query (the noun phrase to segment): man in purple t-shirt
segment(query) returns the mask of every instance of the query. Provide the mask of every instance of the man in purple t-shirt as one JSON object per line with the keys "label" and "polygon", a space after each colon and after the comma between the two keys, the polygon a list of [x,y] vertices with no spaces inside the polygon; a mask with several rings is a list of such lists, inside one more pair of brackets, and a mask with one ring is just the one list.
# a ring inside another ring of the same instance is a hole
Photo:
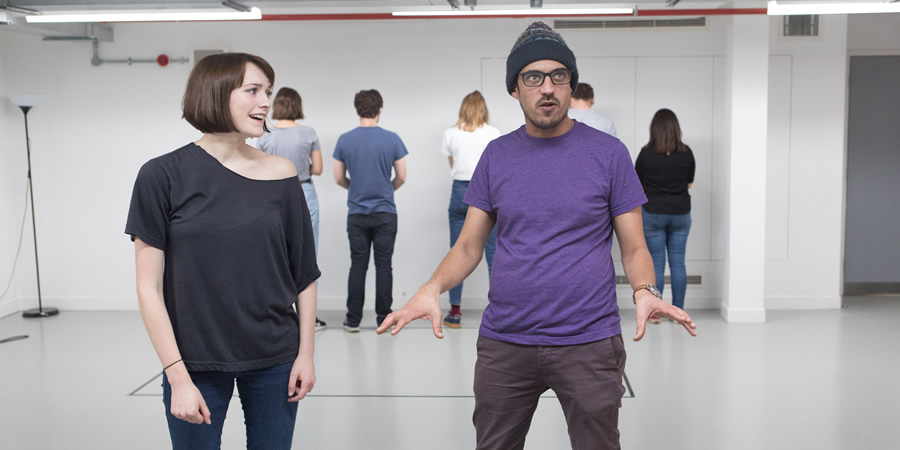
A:
{"label": "man in purple t-shirt", "polygon": [[462,235],[432,276],[403,308],[387,317],[377,331],[381,333],[393,326],[394,335],[413,319],[431,319],[435,336],[442,338],[439,295],[464,279],[479,263],[487,238],[496,222],[498,231],[489,298],[479,332],[474,388],[477,449],[521,449],[541,393],[553,388],[566,415],[572,449],[619,449],[618,412],[622,402],[625,355],[615,288],[615,271],[610,253],[614,231],[621,250],[623,268],[634,290],[637,322],[636,342],[643,336],[647,319],[653,314],[680,322],[692,336],[696,327],[684,311],[660,300],[652,261],[643,237],[640,206],[647,201],[626,148],[619,140],[567,117],[571,94],[579,79],[574,55],[559,34],[537,21],[518,38],[507,61],[507,89],[519,101],[525,117],[525,126],[488,144],[478,164],[464,201],[470,205]]}

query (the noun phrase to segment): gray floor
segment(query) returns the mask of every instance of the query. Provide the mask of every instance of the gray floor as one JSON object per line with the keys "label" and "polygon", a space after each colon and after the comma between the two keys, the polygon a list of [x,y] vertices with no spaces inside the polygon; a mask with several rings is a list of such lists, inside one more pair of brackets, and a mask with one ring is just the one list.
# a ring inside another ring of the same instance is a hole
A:
{"label": "gray floor", "polygon": [[[671,322],[653,326],[644,341],[633,344],[634,317],[626,315],[624,324],[628,355],[627,374],[634,395],[624,397],[620,420],[623,449],[842,449],[900,449],[900,297],[862,297],[846,299],[847,309],[832,311],[770,311],[765,325],[727,325],[714,310],[694,312],[700,335],[692,339]],[[12,315],[0,320],[0,339],[26,333],[30,338],[0,344],[0,449],[163,449],[169,445],[158,380],[159,367],[137,312],[63,312],[60,316],[38,320]],[[474,401],[471,394],[478,312],[464,312],[464,329],[447,331],[444,341],[434,339],[424,321],[394,337],[374,335],[374,322],[357,334],[346,334],[339,327],[341,312],[325,311],[320,314],[332,327],[317,334],[317,384],[311,396],[301,402],[295,437],[295,449],[473,449],[475,433],[470,420]],[[569,449],[565,423],[556,399],[549,391],[538,408],[527,442],[527,449]],[[240,403],[232,403],[226,423],[223,449],[244,447]]]}

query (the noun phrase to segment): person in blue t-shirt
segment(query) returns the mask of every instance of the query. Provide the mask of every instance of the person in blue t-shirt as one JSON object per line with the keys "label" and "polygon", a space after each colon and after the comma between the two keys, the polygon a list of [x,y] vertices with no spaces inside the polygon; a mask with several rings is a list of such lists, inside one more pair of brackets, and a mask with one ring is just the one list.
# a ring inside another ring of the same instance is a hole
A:
{"label": "person in blue t-shirt", "polygon": [[361,91],[356,94],[354,104],[360,119],[360,126],[340,136],[334,150],[334,182],[348,190],[348,210],[347,229],[351,254],[351,265],[348,284],[347,312],[343,327],[346,332],[358,332],[363,313],[366,274],[369,264],[370,250],[374,249],[374,257],[376,273],[376,318],[378,326],[392,310],[392,258],[397,230],[397,214],[393,192],[405,183],[406,177],[406,156],[408,152],[398,135],[378,127],[384,99],[375,89]]}

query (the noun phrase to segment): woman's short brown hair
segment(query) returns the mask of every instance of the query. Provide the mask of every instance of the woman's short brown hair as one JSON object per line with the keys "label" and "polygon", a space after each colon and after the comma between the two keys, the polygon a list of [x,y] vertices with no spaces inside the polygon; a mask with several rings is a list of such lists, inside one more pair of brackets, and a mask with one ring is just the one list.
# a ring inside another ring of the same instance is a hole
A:
{"label": "woman's short brown hair", "polygon": [[257,66],[266,76],[270,83],[274,83],[274,71],[269,63],[260,57],[244,53],[221,53],[207,56],[196,63],[188,78],[182,104],[183,118],[202,133],[228,133],[237,131],[232,119],[230,109],[230,98],[232,91],[240,87],[244,79],[246,64],[251,63]]}
{"label": "woman's short brown hair", "polygon": [[302,111],[302,99],[298,92],[291,88],[287,87],[282,87],[277,93],[272,106],[272,118],[276,120],[294,120],[303,119],[304,115]]}

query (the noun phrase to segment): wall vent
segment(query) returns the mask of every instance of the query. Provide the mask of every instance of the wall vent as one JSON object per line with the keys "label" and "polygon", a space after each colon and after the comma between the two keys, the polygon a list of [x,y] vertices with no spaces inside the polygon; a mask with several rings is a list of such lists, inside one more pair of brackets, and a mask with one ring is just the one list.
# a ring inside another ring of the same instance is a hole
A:
{"label": "wall vent", "polygon": [[657,20],[647,19],[641,19],[631,20],[627,19],[613,20],[558,20],[554,21],[554,29],[612,29],[635,28],[671,28],[702,27],[706,27],[706,17],[697,17],[695,18],[661,19]]}
{"label": "wall vent", "polygon": [[818,36],[819,32],[819,15],[785,15],[783,18],[783,36],[788,37],[799,37]]}
{"label": "wall vent", "polygon": [[[687,275],[687,284],[690,286],[702,286],[702,275]],[[628,285],[629,283],[628,278],[623,275],[616,275],[616,285]],[[670,286],[670,276],[666,274],[665,279],[665,283]]]}
{"label": "wall vent", "polygon": [[211,50],[194,50],[193,55],[193,63],[195,64],[204,57],[215,54],[220,54],[226,52],[220,49]]}

